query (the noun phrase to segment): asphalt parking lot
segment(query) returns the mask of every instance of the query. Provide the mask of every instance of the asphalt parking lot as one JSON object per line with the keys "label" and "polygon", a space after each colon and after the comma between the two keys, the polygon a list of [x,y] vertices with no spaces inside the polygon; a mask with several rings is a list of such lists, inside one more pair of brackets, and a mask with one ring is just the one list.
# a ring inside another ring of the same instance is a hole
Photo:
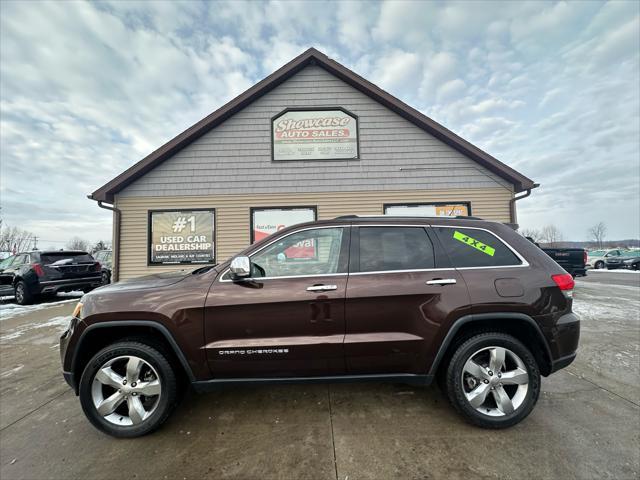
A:
{"label": "asphalt parking lot", "polygon": [[26,309],[12,309],[8,300],[2,301],[0,328],[0,477],[4,479],[95,479],[302,478],[316,479],[463,478],[509,478],[546,479],[591,478],[631,479],[640,476],[640,273],[595,272],[576,282],[575,309],[583,319],[580,356],[569,368],[543,380],[543,392],[531,417],[508,431],[486,431],[465,424],[452,410],[436,387],[420,388],[391,384],[272,386],[231,389],[204,395],[189,394],[165,426],[154,435],[132,440],[115,440],[96,431],[83,416],[78,401],[61,377],[57,340],[74,305],[73,300]]}

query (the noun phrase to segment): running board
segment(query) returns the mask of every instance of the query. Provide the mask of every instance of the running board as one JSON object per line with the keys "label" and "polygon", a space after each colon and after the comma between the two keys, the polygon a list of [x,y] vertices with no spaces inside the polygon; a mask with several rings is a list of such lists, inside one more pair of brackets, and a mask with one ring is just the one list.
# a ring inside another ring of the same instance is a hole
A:
{"label": "running board", "polygon": [[316,384],[339,383],[378,382],[389,382],[402,383],[420,386],[427,386],[431,384],[433,380],[433,375],[403,374],[375,374],[371,375],[349,375],[327,376],[301,377],[278,377],[256,378],[225,378],[191,382],[196,392],[206,392],[230,386],[241,385],[267,385],[290,384]]}

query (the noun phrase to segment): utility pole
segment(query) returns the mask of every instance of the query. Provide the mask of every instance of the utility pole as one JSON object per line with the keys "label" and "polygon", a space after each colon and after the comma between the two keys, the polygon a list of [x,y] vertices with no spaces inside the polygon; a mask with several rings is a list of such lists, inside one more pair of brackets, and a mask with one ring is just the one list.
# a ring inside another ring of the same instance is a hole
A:
{"label": "utility pole", "polygon": [[33,237],[34,245],[33,250],[38,250],[37,247],[37,245],[38,237],[36,236]]}

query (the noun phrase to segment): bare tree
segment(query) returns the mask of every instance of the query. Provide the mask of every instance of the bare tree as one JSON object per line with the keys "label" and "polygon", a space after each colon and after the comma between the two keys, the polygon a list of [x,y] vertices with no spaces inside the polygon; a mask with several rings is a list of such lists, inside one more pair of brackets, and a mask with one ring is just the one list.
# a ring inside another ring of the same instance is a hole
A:
{"label": "bare tree", "polygon": [[19,252],[27,250],[30,248],[33,240],[33,233],[15,227],[9,227],[5,225],[0,230],[0,251],[11,252]]}
{"label": "bare tree", "polygon": [[590,239],[594,241],[598,250],[603,248],[604,241],[605,235],[606,237],[607,228],[604,222],[600,221],[595,225],[589,228],[588,232]]}
{"label": "bare tree", "polygon": [[91,249],[90,253],[94,253],[101,250],[105,250],[110,248],[109,244],[105,241],[103,240],[99,240]]}
{"label": "bare tree", "polygon": [[71,239],[66,245],[66,246],[69,250],[73,250],[88,251],[90,247],[90,243],[86,240],[76,236]]}
{"label": "bare tree", "polygon": [[552,247],[555,247],[557,242],[562,241],[562,234],[558,228],[554,224],[549,224],[542,228],[540,234],[540,238],[541,242],[548,244]]}
{"label": "bare tree", "polygon": [[526,237],[530,237],[536,243],[540,242],[541,238],[542,235],[540,230],[532,228],[525,228],[520,231],[521,234]]}

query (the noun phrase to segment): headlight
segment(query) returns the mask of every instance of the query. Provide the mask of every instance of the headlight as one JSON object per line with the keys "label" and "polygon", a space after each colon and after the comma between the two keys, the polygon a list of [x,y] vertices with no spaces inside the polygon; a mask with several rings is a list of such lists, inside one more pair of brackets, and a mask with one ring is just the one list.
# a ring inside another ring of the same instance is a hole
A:
{"label": "headlight", "polygon": [[78,302],[73,312],[72,317],[75,318],[81,319],[82,317],[82,309],[83,305],[82,302]]}

